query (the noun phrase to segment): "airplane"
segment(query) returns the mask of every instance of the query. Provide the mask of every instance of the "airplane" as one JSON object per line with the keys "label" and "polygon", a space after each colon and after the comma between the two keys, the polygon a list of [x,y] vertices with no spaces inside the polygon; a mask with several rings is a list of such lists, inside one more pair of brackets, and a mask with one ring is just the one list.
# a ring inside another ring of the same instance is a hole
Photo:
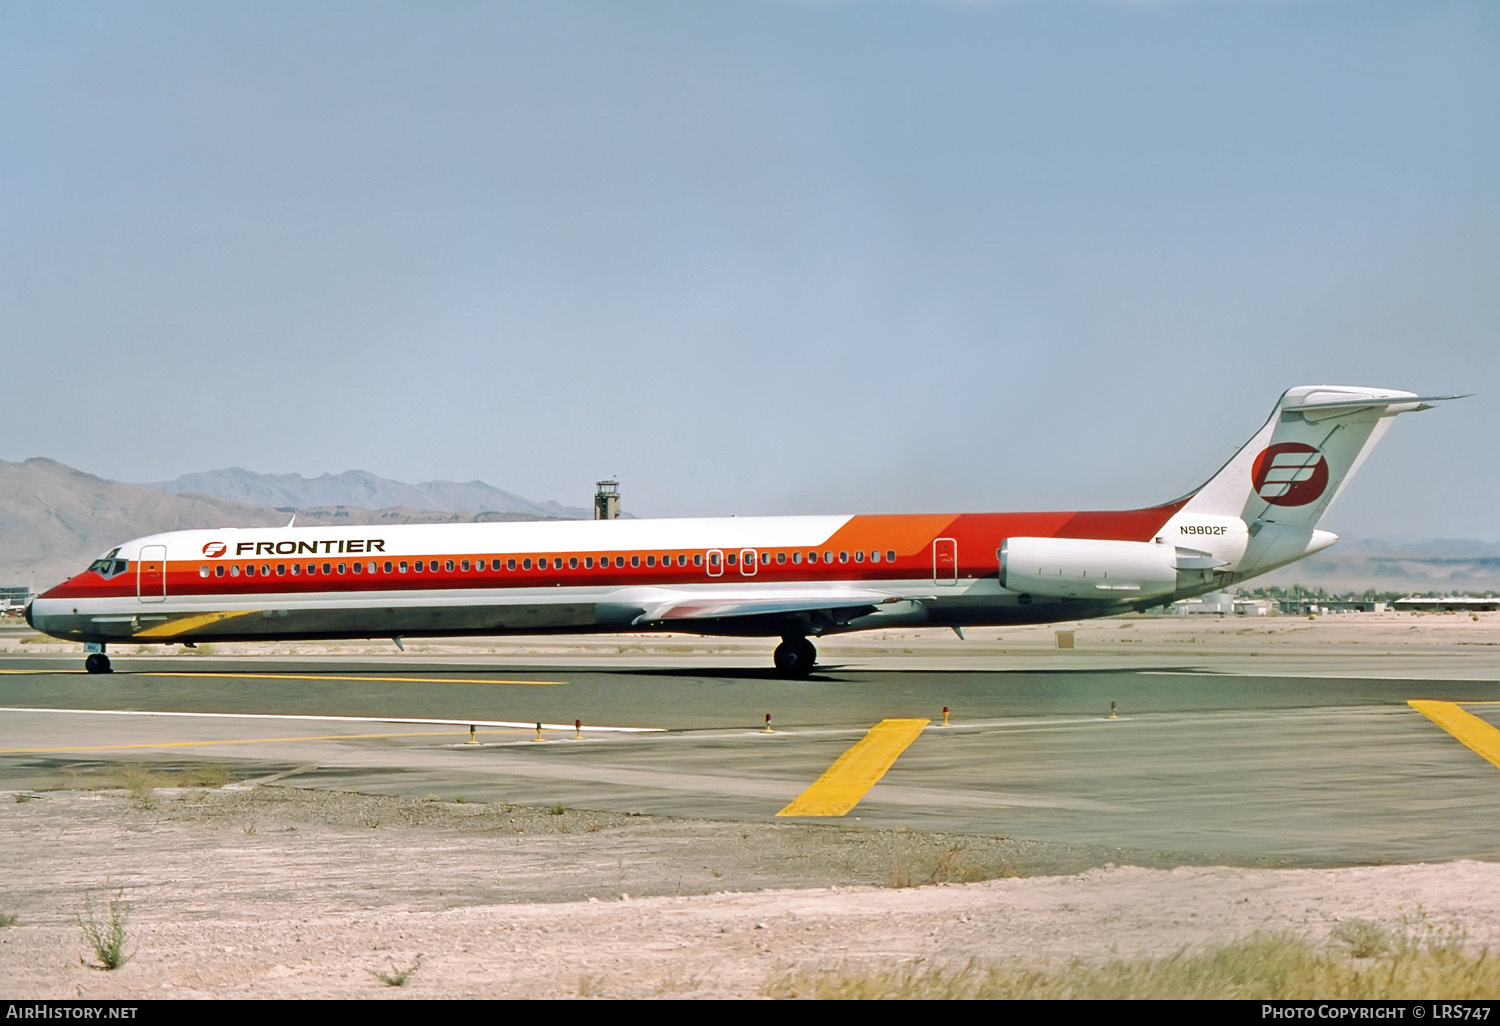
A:
{"label": "airplane", "polygon": [[1323,550],[1338,538],[1316,524],[1397,415],[1461,396],[1429,396],[1378,388],[1312,385],[1285,391],[1265,425],[1208,482],[1176,500],[1140,509],[1099,512],[906,514],[193,530],[152,535],[121,544],[26,606],[31,627],[56,638],[84,642],[89,673],[109,673],[108,644],[392,638],[634,632],[778,637],[773,666],[783,677],[807,677],[817,661],[812,638],[871,629],[937,626],[952,628],[1070,621],[1141,610],[1230,586]]}

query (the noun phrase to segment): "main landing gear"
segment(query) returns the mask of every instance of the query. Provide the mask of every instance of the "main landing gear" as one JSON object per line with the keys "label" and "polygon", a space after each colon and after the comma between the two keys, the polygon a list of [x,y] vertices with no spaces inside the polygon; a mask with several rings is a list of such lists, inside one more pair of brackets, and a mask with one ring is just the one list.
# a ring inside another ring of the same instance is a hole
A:
{"label": "main landing gear", "polygon": [[110,660],[103,650],[103,644],[87,646],[90,650],[85,661],[85,668],[88,673],[95,674],[108,673],[112,672]]}
{"label": "main landing gear", "polygon": [[810,674],[815,664],[817,653],[814,645],[804,637],[785,637],[776,649],[773,656],[775,667],[779,675],[790,678],[805,678]]}

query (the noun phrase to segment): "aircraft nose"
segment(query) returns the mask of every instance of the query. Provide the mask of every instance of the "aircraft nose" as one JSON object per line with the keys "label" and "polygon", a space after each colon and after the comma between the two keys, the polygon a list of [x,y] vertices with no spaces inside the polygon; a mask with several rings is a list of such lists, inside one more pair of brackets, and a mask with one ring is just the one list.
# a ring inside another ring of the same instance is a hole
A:
{"label": "aircraft nose", "polygon": [[35,625],[33,621],[32,609],[33,603],[29,601],[24,608],[24,617],[29,627],[35,628]]}

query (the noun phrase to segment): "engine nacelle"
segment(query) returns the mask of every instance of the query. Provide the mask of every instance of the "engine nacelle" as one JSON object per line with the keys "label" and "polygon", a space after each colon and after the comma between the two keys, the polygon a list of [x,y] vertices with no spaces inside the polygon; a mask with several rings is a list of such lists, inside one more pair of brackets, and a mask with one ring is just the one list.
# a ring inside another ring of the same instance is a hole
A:
{"label": "engine nacelle", "polygon": [[1058,538],[1017,537],[1004,540],[999,551],[1000,585],[1008,590],[1048,597],[1124,601],[1170,595],[1176,589],[1178,578],[1178,550],[1174,545],[1151,542]]}

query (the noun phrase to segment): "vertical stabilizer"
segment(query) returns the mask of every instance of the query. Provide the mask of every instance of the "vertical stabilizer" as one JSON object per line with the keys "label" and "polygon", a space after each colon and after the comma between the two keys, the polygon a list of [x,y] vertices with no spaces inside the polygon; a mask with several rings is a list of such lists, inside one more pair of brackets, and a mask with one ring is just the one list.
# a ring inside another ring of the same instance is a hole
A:
{"label": "vertical stabilizer", "polygon": [[1190,497],[1181,513],[1237,517],[1249,527],[1249,546],[1233,570],[1236,579],[1273,568],[1331,545],[1337,537],[1315,526],[1398,414],[1429,408],[1428,403],[1453,397],[1420,397],[1411,392],[1350,386],[1309,385],[1291,388],[1282,396],[1266,425],[1208,482]]}

